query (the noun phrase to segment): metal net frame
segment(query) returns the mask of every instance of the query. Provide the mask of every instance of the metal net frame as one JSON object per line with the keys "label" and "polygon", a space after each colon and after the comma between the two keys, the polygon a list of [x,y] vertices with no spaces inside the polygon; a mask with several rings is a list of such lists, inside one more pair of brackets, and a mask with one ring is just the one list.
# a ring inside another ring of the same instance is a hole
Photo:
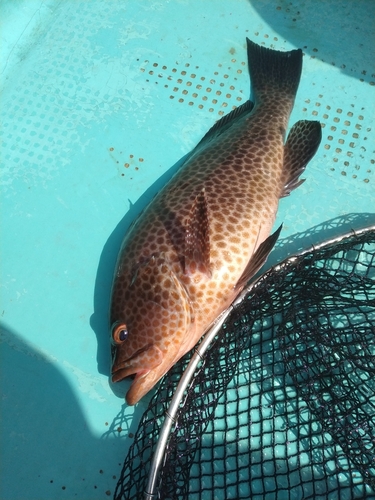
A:
{"label": "metal net frame", "polygon": [[375,227],[331,241],[287,259],[267,272],[246,290],[203,355],[173,418],[153,490],[149,490],[149,475],[154,473],[152,462],[172,398],[193,353],[186,356],[168,372],[159,385],[142,418],[124,463],[114,496],[115,500],[148,498],[177,499],[264,499],[266,494],[268,499],[375,499]]}

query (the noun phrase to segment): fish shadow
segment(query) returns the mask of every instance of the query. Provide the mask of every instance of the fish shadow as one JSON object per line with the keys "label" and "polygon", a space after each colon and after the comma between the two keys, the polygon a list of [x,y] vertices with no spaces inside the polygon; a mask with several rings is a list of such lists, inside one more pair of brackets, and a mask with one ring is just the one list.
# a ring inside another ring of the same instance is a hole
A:
{"label": "fish shadow", "polygon": [[[125,235],[131,225],[147,206],[155,196],[166,184],[185,162],[190,153],[188,153],[181,158],[150,186],[140,197],[134,204],[130,204],[129,209],[119,222],[110,235],[104,246],[100,256],[95,282],[94,291],[94,311],[90,319],[90,325],[97,337],[97,362],[98,372],[109,377],[111,360],[110,353],[109,328],[109,318],[110,296],[113,276],[119,251]],[[124,394],[120,383],[116,383],[112,388],[113,392],[118,395]],[[125,384],[129,384],[126,380]]]}
{"label": "fish shadow", "polygon": [[341,73],[368,83],[373,82],[374,78],[368,68],[372,68],[373,54],[373,20],[374,6],[369,10],[371,2],[348,2],[337,6],[333,1],[331,5],[326,4],[324,8],[318,7],[316,2],[312,1],[291,3],[283,2],[276,8],[275,2],[265,2],[261,0],[249,0],[252,6],[265,22],[269,26],[283,38],[297,47],[301,47],[306,54],[339,68]]}
{"label": "fish shadow", "polygon": [[375,213],[349,213],[320,223],[302,232],[296,233],[278,240],[265,265],[257,276],[263,273],[268,269],[290,256],[310,248],[314,245],[317,245],[326,241],[337,238],[351,232],[375,225]]}

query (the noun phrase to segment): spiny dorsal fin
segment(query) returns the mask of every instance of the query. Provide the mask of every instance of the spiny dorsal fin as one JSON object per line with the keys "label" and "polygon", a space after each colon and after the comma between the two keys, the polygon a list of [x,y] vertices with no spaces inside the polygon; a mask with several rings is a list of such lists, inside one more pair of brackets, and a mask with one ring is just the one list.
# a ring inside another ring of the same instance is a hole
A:
{"label": "spiny dorsal fin", "polygon": [[240,278],[235,286],[236,289],[242,289],[246,284],[261,268],[267,260],[268,256],[275,244],[278,238],[282,228],[282,223],[279,228],[262,243],[250,259],[247,265]]}
{"label": "spiny dorsal fin", "polygon": [[230,127],[238,118],[252,111],[254,104],[250,101],[248,101],[236,108],[216,122],[200,141],[196,147],[197,148],[217,137]]}
{"label": "spiny dorsal fin", "polygon": [[210,260],[209,219],[207,201],[204,187],[194,201],[187,223],[185,237],[185,253],[184,270],[186,274],[191,275],[199,272],[211,277]]}
{"label": "spiny dorsal fin", "polygon": [[320,123],[317,121],[300,120],[291,129],[284,147],[284,163],[283,167],[284,183],[283,190],[280,197],[284,197],[289,195],[291,191],[301,185],[305,179],[298,179],[305,169],[307,164],[315,154],[319,146],[322,136]]}

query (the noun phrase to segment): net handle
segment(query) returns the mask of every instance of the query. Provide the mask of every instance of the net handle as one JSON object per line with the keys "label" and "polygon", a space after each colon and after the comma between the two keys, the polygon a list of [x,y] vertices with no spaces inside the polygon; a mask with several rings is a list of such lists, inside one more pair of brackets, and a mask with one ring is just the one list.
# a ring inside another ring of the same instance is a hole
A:
{"label": "net handle", "polygon": [[188,386],[195,371],[205,352],[233,308],[232,306],[222,312],[220,316],[215,321],[208,331],[200,345],[196,348],[193,356],[184,372],[173,396],[169,407],[165,414],[165,419],[159,437],[156,449],[152,459],[147,486],[144,495],[144,500],[153,500],[157,498],[156,485],[157,480],[164,455],[165,449],[172,425],[176,420],[176,414],[180,405],[183,395]]}

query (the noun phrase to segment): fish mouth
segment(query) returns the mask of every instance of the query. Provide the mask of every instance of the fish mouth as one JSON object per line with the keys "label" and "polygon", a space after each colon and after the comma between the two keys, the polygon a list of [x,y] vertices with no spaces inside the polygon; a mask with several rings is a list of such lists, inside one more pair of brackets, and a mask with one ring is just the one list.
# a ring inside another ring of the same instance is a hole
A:
{"label": "fish mouth", "polygon": [[117,382],[129,377],[131,377],[135,380],[149,373],[150,369],[140,369],[139,366],[136,366],[136,363],[132,363],[132,361],[136,360],[145,352],[151,348],[152,344],[149,344],[138,350],[129,358],[124,361],[116,363],[116,357],[114,360],[112,367],[112,382]]}
{"label": "fish mouth", "polygon": [[134,380],[136,380],[148,374],[150,370],[144,369],[143,370],[132,366],[131,366],[124,368],[120,368],[114,371],[112,371],[112,382],[118,382],[124,379],[129,377],[133,379]]}
{"label": "fish mouth", "polygon": [[112,367],[112,382],[118,382],[128,377],[135,376],[126,396],[126,400],[129,405],[134,405],[147,393],[160,378],[165,373],[164,369],[165,361],[163,352],[159,347],[154,344],[150,344],[138,350],[130,357],[126,359],[121,358],[121,352],[118,353],[118,357],[115,357]]}

